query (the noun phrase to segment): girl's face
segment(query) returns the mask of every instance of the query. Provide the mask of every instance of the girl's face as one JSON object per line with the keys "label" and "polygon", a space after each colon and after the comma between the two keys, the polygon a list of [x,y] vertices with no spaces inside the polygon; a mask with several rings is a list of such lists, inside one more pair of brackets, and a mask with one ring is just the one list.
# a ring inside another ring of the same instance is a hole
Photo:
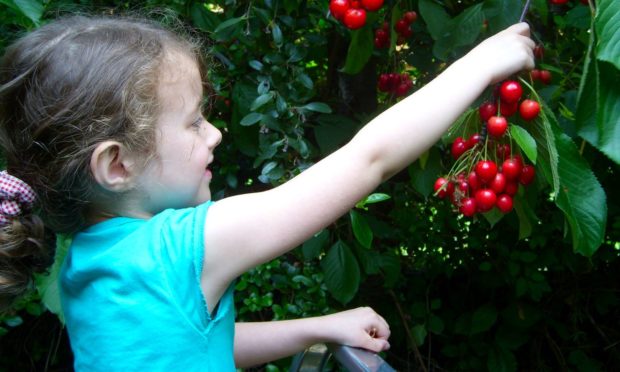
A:
{"label": "girl's face", "polygon": [[143,173],[139,176],[141,206],[144,211],[150,214],[154,214],[168,208],[181,208],[194,206],[207,201],[211,198],[209,186],[212,176],[208,166],[214,160],[213,151],[223,138],[220,131],[204,119],[201,111],[203,98],[201,78],[197,65],[192,59],[180,53],[171,53],[164,62],[159,77],[158,95],[160,106],[160,112],[157,122],[157,145],[156,157],[150,161]]}

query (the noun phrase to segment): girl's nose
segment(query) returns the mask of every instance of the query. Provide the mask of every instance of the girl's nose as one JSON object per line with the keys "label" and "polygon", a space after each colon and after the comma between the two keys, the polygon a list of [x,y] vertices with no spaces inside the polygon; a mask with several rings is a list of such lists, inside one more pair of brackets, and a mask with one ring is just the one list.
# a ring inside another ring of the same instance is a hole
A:
{"label": "girl's nose", "polygon": [[207,132],[208,130],[207,136],[208,146],[212,149],[213,149],[218,146],[221,142],[222,138],[222,134],[220,130],[214,126],[209,122],[207,122]]}

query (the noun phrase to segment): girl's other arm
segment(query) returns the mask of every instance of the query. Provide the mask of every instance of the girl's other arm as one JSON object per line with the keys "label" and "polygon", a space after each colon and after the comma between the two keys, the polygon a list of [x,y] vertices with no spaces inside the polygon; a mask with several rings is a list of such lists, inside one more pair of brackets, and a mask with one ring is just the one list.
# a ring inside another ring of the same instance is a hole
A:
{"label": "girl's other arm", "polygon": [[389,348],[388,338],[390,334],[389,327],[383,318],[369,308],[359,308],[324,316],[292,320],[250,323],[237,323],[235,329],[234,352],[236,367],[241,368],[246,368],[290,356],[305,349],[314,344],[328,342],[363,348],[375,352],[383,351]]}
{"label": "girl's other arm", "polygon": [[529,37],[529,25],[522,23],[513,26],[484,41],[465,56],[453,64],[426,86],[373,119],[346,145],[285,184],[266,192],[242,195],[223,199],[212,206],[207,217],[205,236],[204,282],[218,287],[213,294],[217,298],[231,280],[248,269],[273,258],[293,248],[344,214],[357,202],[374,190],[380,183],[404,168],[435,143],[464,110],[479,96],[486,87],[516,72],[534,67],[533,49],[534,43]]}

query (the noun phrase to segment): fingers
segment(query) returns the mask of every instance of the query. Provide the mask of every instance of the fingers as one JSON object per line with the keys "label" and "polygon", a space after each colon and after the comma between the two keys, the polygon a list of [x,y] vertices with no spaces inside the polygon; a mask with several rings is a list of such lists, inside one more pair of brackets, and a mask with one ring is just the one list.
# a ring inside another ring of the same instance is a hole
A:
{"label": "fingers", "polygon": [[387,350],[391,347],[387,339],[379,338],[369,338],[359,346],[365,349],[376,353],[379,352]]}
{"label": "fingers", "polygon": [[505,31],[512,32],[525,36],[530,37],[530,25],[525,22],[521,22],[516,24],[512,25],[505,30]]}
{"label": "fingers", "polygon": [[371,326],[367,331],[367,335],[365,345],[361,346],[369,350],[376,352],[384,351],[389,349],[390,345],[388,339],[391,333],[389,325],[385,319],[371,309],[367,308],[368,310],[372,311],[370,322],[371,322]]}

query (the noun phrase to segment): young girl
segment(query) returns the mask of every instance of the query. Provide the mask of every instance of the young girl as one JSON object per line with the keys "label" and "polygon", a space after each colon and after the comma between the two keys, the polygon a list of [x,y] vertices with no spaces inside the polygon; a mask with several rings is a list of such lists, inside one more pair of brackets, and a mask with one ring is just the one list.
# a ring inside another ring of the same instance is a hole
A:
{"label": "young girl", "polygon": [[527,24],[517,24],[483,42],[428,85],[375,118],[344,147],[285,184],[269,191],[232,197],[211,203],[209,166],[222,136],[202,115],[203,79],[197,49],[189,42],[149,22],[126,19],[71,17],[48,24],[22,38],[8,49],[0,66],[0,136],[7,161],[7,172],[0,174],[0,241],[0,287],[5,304],[26,290],[33,272],[45,270],[51,259],[54,233],[75,234],[63,266],[60,285],[62,303],[77,370],[234,370],[290,355],[318,342],[334,342],[379,351],[387,349],[390,330],[384,319],[367,307],[321,317],[264,323],[234,323],[232,281],[243,272],[289,251],[335,220],[384,181],[408,165],[433,144],[487,86],[521,70],[534,68],[533,47]]}

